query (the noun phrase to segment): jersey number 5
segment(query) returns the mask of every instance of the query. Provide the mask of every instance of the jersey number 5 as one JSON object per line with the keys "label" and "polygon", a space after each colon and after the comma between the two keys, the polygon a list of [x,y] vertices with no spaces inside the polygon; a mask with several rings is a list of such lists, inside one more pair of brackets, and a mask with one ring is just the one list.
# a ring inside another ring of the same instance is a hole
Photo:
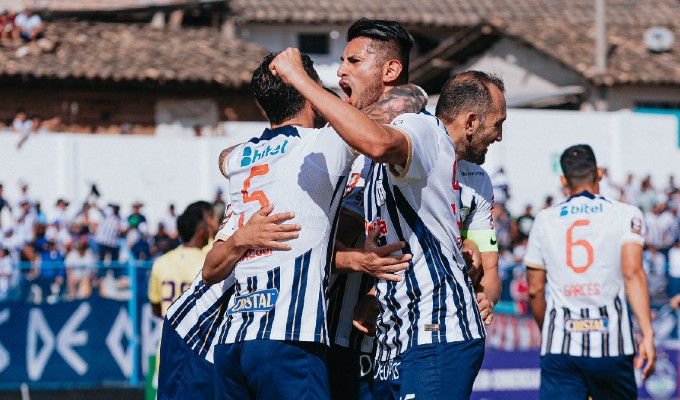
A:
{"label": "jersey number 5", "polygon": [[[254,201],[258,201],[261,207],[267,207],[270,203],[267,197],[262,190],[256,190],[249,194],[248,190],[250,187],[250,182],[253,177],[267,174],[269,171],[268,164],[263,164],[251,168],[251,172],[247,179],[244,181],[244,185],[241,191],[243,195],[243,202],[246,203]],[[241,214],[239,218],[239,222],[238,224],[239,228],[242,228],[244,224],[244,214]]]}
{"label": "jersey number 5", "polygon": [[[567,265],[576,273],[584,273],[593,264],[594,258],[594,253],[593,248],[587,240],[583,239],[573,241],[573,232],[576,227],[589,225],[590,221],[586,220],[576,220],[567,231],[566,244],[566,251]],[[586,251],[587,261],[585,265],[581,266],[575,266],[573,262],[573,252],[575,247],[581,247]]]}

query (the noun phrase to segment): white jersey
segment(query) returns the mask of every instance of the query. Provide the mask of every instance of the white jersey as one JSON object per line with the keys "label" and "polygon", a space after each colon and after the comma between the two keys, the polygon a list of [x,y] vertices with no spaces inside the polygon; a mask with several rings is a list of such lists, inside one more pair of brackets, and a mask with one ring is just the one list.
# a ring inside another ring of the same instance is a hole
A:
{"label": "white jersey", "polygon": [[542,345],[541,354],[562,354],[574,356],[599,357],[631,355],[636,352],[627,303],[621,263],[621,247],[626,242],[644,243],[644,226],[641,211],[633,206],[586,192],[569,198],[565,202],[543,210],[536,217],[530,235],[524,262],[530,268],[545,269],[547,276],[546,314],[542,331]]}
{"label": "white jersey", "polygon": [[463,160],[458,162],[458,176],[461,189],[461,218],[463,222],[462,231],[462,236],[475,242],[479,248],[480,252],[497,252],[498,248],[493,219],[492,215],[494,203],[493,185],[487,172],[480,165]]}
{"label": "white jersey", "polygon": [[235,292],[229,303],[228,317],[218,343],[232,343],[258,339],[284,340],[328,343],[326,319],[326,290],[340,203],[351,164],[356,157],[331,127],[316,129],[285,126],[273,130],[267,129],[263,135],[235,148],[226,159],[224,169],[227,174],[233,216],[228,223],[235,229],[243,225],[254,213],[267,204],[275,204],[274,213],[293,212],[296,217],[288,222],[302,226],[299,237],[287,242],[293,249],[289,251],[258,250],[247,252],[234,267]]}
{"label": "white jersey", "polygon": [[[329,283],[328,306],[328,326],[331,343],[367,353],[371,352],[373,347],[373,338],[365,335],[353,327],[352,321],[356,304],[362,297],[366,295],[374,284],[375,279],[369,275],[357,272],[332,274]],[[364,219],[364,194],[365,182],[373,162],[367,157],[360,155],[353,164],[342,202],[342,207],[349,212],[356,214],[359,218]],[[359,247],[363,246],[364,235],[361,235],[354,247]]]}
{"label": "white jersey", "polygon": [[380,245],[402,241],[408,244],[401,252],[413,254],[413,258],[408,268],[401,273],[404,279],[400,282],[377,281],[376,288],[381,311],[378,321],[376,359],[383,361],[396,357],[412,346],[431,343],[465,341],[485,337],[485,331],[461,251],[460,188],[457,180],[455,147],[442,122],[430,115],[418,114],[404,114],[393,120],[392,126],[404,132],[408,139],[410,154],[405,167],[401,172],[385,164],[376,164],[366,188],[366,230],[381,229]]}

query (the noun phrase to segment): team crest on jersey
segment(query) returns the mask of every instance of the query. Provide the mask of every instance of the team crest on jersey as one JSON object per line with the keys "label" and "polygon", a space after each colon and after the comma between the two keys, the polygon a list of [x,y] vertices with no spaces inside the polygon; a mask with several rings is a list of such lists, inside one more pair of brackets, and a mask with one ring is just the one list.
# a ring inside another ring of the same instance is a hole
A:
{"label": "team crest on jersey", "polygon": [[631,221],[631,232],[635,233],[636,234],[641,234],[642,232],[642,222],[640,218],[634,217]]}
{"label": "team crest on jersey", "polygon": [[596,318],[594,319],[565,319],[565,330],[568,332],[606,332],[608,329],[608,318]]}
{"label": "team crest on jersey", "polygon": [[278,289],[267,289],[265,290],[257,291],[246,295],[240,296],[235,299],[234,305],[228,312],[228,314],[247,312],[266,312],[273,308],[278,298]]}

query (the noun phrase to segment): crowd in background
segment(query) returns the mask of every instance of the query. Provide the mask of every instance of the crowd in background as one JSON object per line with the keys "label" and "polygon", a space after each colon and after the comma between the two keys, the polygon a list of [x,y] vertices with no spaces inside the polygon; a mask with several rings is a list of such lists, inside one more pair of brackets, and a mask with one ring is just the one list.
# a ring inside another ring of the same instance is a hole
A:
{"label": "crowd in background", "polygon": [[[14,299],[54,302],[64,299],[83,298],[95,293],[111,297],[124,296],[127,285],[125,270],[114,267],[130,260],[150,261],[179,245],[176,227],[177,214],[172,203],[168,208],[161,222],[156,226],[150,226],[143,212],[143,203],[135,202],[127,214],[116,204],[98,206],[98,193],[95,186],[87,200],[77,207],[63,198],[47,209],[30,196],[28,183],[22,182],[19,199],[6,199],[0,183],[0,216],[5,215],[0,221],[0,300],[7,299],[8,293],[17,293]],[[637,178],[630,174],[622,184],[614,183],[605,172],[600,187],[603,196],[638,206],[644,212],[646,228],[646,242],[643,264],[647,273],[653,304],[666,304],[673,295],[680,294],[680,191],[671,176],[665,184],[655,185],[650,177]],[[526,282],[522,262],[536,211],[564,201],[548,196],[538,208],[528,203],[519,215],[511,215],[506,206],[512,194],[505,172],[501,169],[492,174],[495,203],[493,213],[499,247],[499,271],[504,283],[503,298],[512,304],[512,312],[521,314],[528,311]],[[213,202],[216,215],[223,215],[225,206],[220,189]],[[21,272],[17,272],[17,265],[22,265]]]}
{"label": "crowd in background", "polygon": [[11,40],[15,44],[19,44],[23,42],[28,42],[37,40],[42,37],[45,25],[42,19],[34,10],[27,8],[18,13],[14,10],[0,10],[0,44],[4,45]]}
{"label": "crowd in background", "polygon": [[[152,228],[143,212],[143,203],[133,202],[130,212],[124,215],[119,204],[98,205],[98,191],[94,185],[92,192],[80,207],[73,206],[65,199],[58,199],[52,207],[46,207],[31,197],[28,183],[21,182],[19,199],[7,199],[4,194],[4,186],[0,185],[0,300],[23,300],[38,303],[54,303],[62,300],[84,298],[94,294],[112,298],[129,297],[127,271],[124,267],[128,261],[151,261],[179,245],[176,222],[177,218],[174,205],[170,204],[160,223]],[[217,215],[223,214],[225,206],[220,189],[213,203]]]}

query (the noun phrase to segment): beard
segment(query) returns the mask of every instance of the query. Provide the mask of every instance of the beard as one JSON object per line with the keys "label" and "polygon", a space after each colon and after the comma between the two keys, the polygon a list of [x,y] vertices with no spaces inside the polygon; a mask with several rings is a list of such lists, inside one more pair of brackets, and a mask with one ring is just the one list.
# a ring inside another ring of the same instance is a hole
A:
{"label": "beard", "polygon": [[472,136],[472,141],[468,145],[465,152],[466,156],[463,158],[467,161],[480,165],[484,164],[488,146],[484,144],[483,137],[483,126],[479,126]]}
{"label": "beard", "polygon": [[358,97],[356,103],[355,107],[360,110],[366,107],[371,105],[377,101],[383,93],[384,87],[380,74],[377,72],[375,77]]}

